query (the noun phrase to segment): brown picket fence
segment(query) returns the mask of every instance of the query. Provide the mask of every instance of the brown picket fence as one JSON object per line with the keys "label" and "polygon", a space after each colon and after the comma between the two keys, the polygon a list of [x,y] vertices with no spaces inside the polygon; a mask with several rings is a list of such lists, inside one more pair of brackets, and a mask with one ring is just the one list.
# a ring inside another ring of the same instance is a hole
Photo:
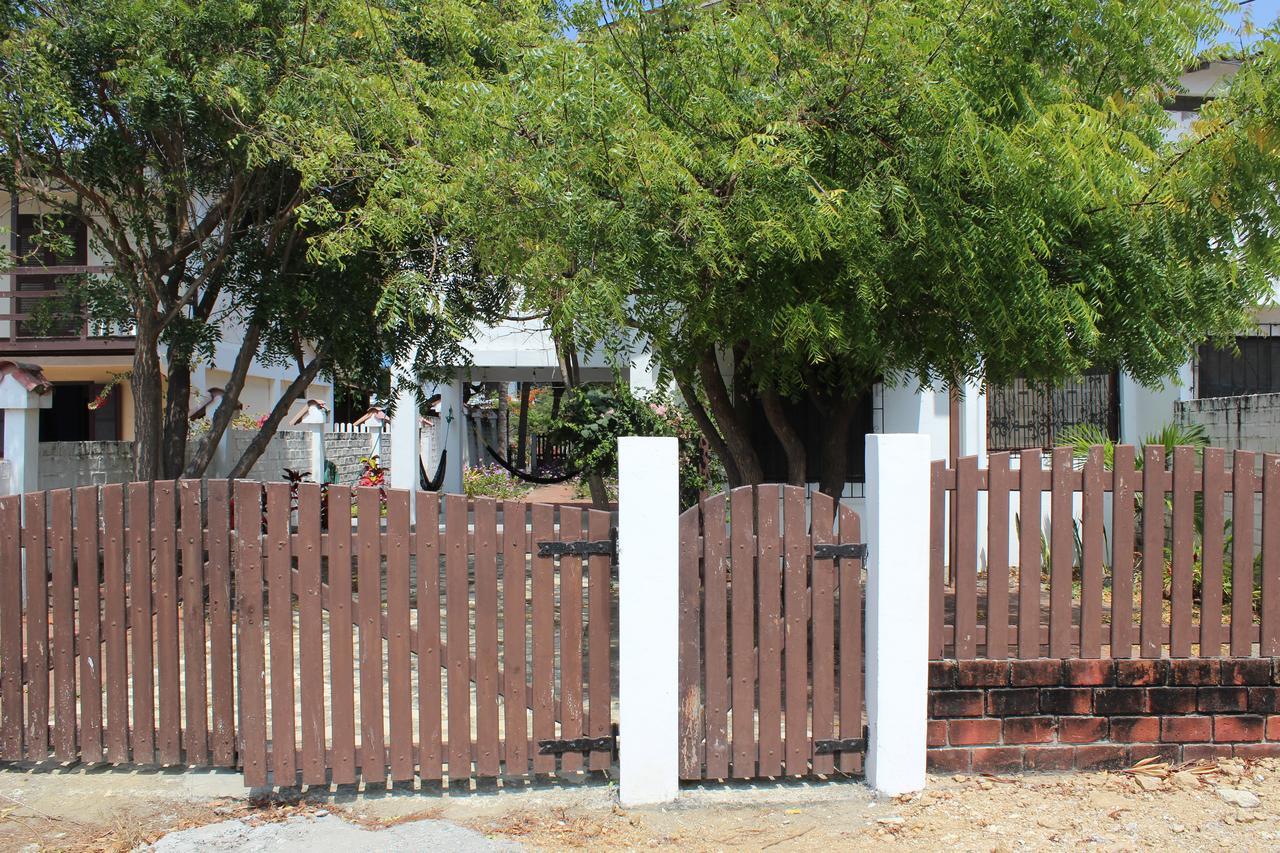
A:
{"label": "brown picket fence", "polygon": [[[408,491],[246,482],[163,481],[36,493],[0,499],[0,759],[242,767],[249,786],[428,780],[608,769],[612,764],[613,562],[607,553],[539,555],[538,543],[610,539],[609,513],[418,492],[413,524]],[[602,737],[610,743],[543,755],[538,742]]]}
{"label": "brown picket fence", "polygon": [[680,776],[684,779],[752,778],[859,772],[863,762],[863,556],[831,556],[830,546],[860,546],[859,516],[820,492],[808,499],[802,487],[777,485],[738,488],[703,500],[680,516],[679,715]]}
{"label": "brown picket fence", "polygon": [[[1069,657],[1100,658],[1280,655],[1280,455],[1235,452],[1229,464],[1224,449],[1176,447],[1168,460],[1164,446],[1147,446],[1139,459],[1133,446],[1117,445],[1110,460],[1103,447],[1094,447],[1080,460],[1069,447],[1055,448],[1045,469],[1040,450],[991,454],[987,468],[979,468],[976,456],[958,459],[953,469],[937,461],[932,470],[930,652],[933,659]],[[1045,508],[1049,517],[1047,534],[1041,526]],[[985,510],[985,530],[978,526]]]}

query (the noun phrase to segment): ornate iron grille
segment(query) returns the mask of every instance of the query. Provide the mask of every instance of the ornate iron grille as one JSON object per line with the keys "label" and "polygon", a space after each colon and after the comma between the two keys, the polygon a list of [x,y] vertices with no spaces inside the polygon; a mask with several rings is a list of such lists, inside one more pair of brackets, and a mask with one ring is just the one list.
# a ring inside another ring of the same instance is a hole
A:
{"label": "ornate iron grille", "polygon": [[1088,374],[1050,388],[1018,378],[1010,385],[987,387],[987,445],[989,451],[997,451],[1052,447],[1063,429],[1080,424],[1091,424],[1103,430],[1113,439],[1118,435],[1118,396],[1116,392],[1116,375],[1112,371]]}

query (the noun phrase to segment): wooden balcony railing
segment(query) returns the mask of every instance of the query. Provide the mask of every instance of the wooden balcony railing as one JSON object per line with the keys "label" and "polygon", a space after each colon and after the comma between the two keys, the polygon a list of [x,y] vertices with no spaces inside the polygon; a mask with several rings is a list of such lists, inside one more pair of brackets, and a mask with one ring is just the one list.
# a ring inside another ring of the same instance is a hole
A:
{"label": "wooden balcony railing", "polygon": [[[135,344],[132,329],[115,324],[87,318],[66,317],[67,306],[63,304],[52,306],[52,312],[40,312],[37,307],[45,300],[64,300],[68,293],[56,286],[58,276],[107,273],[111,268],[103,266],[71,265],[40,267],[17,267],[9,270],[9,285],[0,294],[0,354],[9,355],[67,353],[131,353]],[[24,280],[27,285],[47,283],[55,286],[39,289],[31,288],[17,289],[13,284]]]}

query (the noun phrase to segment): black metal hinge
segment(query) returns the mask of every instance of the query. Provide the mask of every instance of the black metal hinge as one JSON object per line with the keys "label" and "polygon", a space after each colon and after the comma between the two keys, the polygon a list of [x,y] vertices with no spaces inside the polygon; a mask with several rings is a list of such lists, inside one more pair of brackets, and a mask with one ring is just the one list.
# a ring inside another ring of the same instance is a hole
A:
{"label": "black metal hinge", "polygon": [[538,741],[538,755],[557,755],[576,752],[585,753],[602,751],[613,752],[615,747],[615,739],[612,735],[595,738],[582,738]]}
{"label": "black metal hinge", "polygon": [[814,557],[819,558],[845,558],[866,559],[869,552],[865,543],[843,543],[839,544],[814,544]]}
{"label": "black metal hinge", "polygon": [[869,728],[864,725],[862,738],[822,739],[814,741],[814,751],[816,755],[836,754],[850,752],[865,752],[869,735]]}
{"label": "black metal hinge", "polygon": [[616,530],[614,530],[609,540],[542,541],[537,543],[539,557],[584,556],[601,555],[614,557],[617,551]]}

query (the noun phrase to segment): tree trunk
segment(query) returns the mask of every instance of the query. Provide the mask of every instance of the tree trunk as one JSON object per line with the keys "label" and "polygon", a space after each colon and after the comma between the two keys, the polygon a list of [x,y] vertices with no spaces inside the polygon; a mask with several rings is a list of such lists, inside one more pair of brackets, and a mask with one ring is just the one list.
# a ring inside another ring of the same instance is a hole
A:
{"label": "tree trunk", "polygon": [[161,471],[164,479],[175,479],[183,475],[186,461],[185,457],[189,428],[189,406],[191,383],[190,361],[184,355],[175,360],[171,349],[168,365],[168,374],[163,429]]}
{"label": "tree trunk", "polygon": [[820,452],[821,456],[821,474],[819,480],[820,491],[837,499],[842,495],[847,480],[849,443],[848,433],[857,405],[856,400],[846,399],[837,399],[825,408],[826,420]]}
{"label": "tree trunk", "polygon": [[233,479],[245,477],[263,453],[286,415],[293,402],[300,398],[319,372],[321,357],[318,353],[293,381],[275,405],[264,423],[233,467],[228,478]]}
{"label": "tree trunk", "polygon": [[210,423],[210,428],[197,447],[184,472],[184,477],[204,477],[220,442],[236,413],[248,370],[256,353],[262,327],[254,320],[248,324],[227,384],[223,390],[223,397]]}
{"label": "tree trunk", "polygon": [[804,485],[806,481],[806,449],[802,438],[787,417],[782,399],[775,389],[766,389],[761,392],[760,397],[765,414],[770,426],[782,445],[787,459],[787,483],[793,485]]}
{"label": "tree trunk", "polygon": [[524,382],[520,384],[520,412],[518,420],[518,428],[516,458],[516,468],[521,471],[526,471],[528,436],[528,416],[531,399],[531,383]]}
{"label": "tree trunk", "polygon": [[731,487],[742,485],[742,478],[723,438],[698,398],[695,390],[689,382],[676,378],[676,384],[690,412],[712,451],[720,458],[725,467],[727,479]]}
{"label": "tree trunk", "polygon": [[163,408],[162,381],[158,351],[158,341],[160,330],[158,319],[150,309],[145,307],[137,312],[136,339],[130,383],[134,404],[135,479],[142,481],[155,480],[160,473]]}
{"label": "tree trunk", "polygon": [[588,484],[593,508],[597,509],[606,510],[609,508],[609,502],[607,486],[603,475],[596,473],[592,473],[588,475]]}
{"label": "tree trunk", "polygon": [[740,421],[723,379],[713,350],[708,348],[699,357],[698,372],[711,409],[711,415],[723,436],[728,455],[733,461],[740,475],[740,485],[753,485],[763,482],[763,471],[746,426]]}

